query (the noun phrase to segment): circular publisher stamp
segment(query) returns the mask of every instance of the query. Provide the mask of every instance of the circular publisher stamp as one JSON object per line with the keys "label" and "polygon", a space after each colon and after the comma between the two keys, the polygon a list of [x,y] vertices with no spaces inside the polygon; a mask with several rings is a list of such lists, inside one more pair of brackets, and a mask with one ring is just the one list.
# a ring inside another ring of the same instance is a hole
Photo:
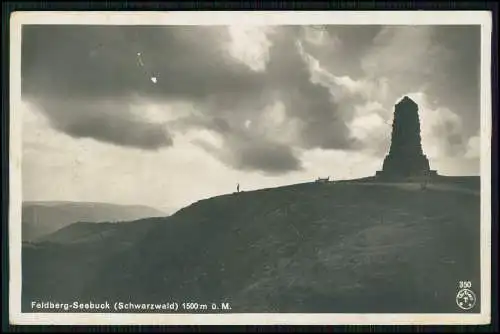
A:
{"label": "circular publisher stamp", "polygon": [[456,297],[456,302],[458,306],[459,307],[464,310],[469,310],[473,308],[475,306],[476,302],[476,297],[475,293],[471,290],[466,288],[459,290]]}

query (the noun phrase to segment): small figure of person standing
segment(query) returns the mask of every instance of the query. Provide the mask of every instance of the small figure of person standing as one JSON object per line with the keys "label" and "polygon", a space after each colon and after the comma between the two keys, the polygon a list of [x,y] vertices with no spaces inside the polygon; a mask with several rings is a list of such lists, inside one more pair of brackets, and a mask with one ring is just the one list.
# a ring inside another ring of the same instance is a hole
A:
{"label": "small figure of person standing", "polygon": [[240,190],[240,185],[241,184],[237,183],[237,191],[239,194]]}
{"label": "small figure of person standing", "polygon": [[427,188],[428,182],[427,178],[425,178],[421,181],[420,188],[422,190],[426,190]]}

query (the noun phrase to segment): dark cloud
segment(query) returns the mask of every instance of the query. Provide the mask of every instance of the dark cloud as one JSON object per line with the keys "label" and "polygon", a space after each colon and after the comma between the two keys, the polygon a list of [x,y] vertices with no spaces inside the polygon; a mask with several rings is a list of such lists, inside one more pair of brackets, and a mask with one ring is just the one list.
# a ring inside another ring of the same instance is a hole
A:
{"label": "dark cloud", "polygon": [[[136,95],[156,101],[184,100],[194,103],[203,116],[197,114],[184,120],[186,126],[205,126],[222,134],[228,132],[230,124],[237,124],[232,131],[242,131],[241,126],[246,120],[258,118],[265,106],[279,99],[285,103],[287,116],[301,121],[303,131],[299,142],[289,144],[301,147],[346,147],[345,135],[347,131],[345,124],[334,118],[335,106],[327,88],[310,82],[310,75],[306,64],[297,51],[296,43],[298,28],[280,29],[274,35],[267,72],[256,72],[231,58],[224,48],[229,39],[226,28],[213,28],[183,27],[167,28],[163,27],[69,26],[25,26],[23,32],[22,85],[24,97],[45,101],[43,110],[56,128],[74,136],[85,136],[122,145],[155,148],[171,144],[170,138],[161,127],[123,116],[126,112],[99,109],[100,105],[61,108],[54,100],[73,101],[74,105],[100,99],[125,101]],[[243,145],[227,144],[234,166],[241,169],[254,168],[266,171],[295,170],[300,165],[291,147],[276,142],[270,134],[258,142],[253,140]],[[150,76],[158,77],[155,85],[150,80]],[[225,140],[234,140],[235,133],[231,139],[224,135]],[[212,119],[208,124],[205,119]]]}
{"label": "dark cloud", "polygon": [[[265,71],[254,71],[231,57],[226,50],[230,37],[226,27],[172,26],[24,26],[22,46],[22,98],[37,101],[54,128],[76,137],[87,137],[120,145],[151,149],[173,145],[170,133],[196,128],[207,129],[218,133],[224,142],[222,148],[215,148],[203,142],[197,142],[220,160],[238,169],[279,173],[302,168],[295,149],[323,148],[328,149],[359,149],[362,145],[351,138],[347,124],[353,116],[354,98],[341,100],[329,85],[312,80],[309,65],[298,46],[299,41],[306,52],[319,60],[326,70],[337,75],[348,75],[355,79],[368,75],[363,61],[371,66],[373,79],[383,76],[392,81],[392,99],[426,82],[436,96],[452,101],[461,113],[465,108],[474,109],[477,94],[478,30],[432,29],[428,44],[420,46],[430,52],[418,52],[420,45],[413,46],[416,58],[424,56],[430,62],[426,72],[421,67],[411,68],[412,59],[402,59],[395,66],[391,61],[391,46],[406,40],[397,35],[397,31],[373,26],[326,26],[326,38],[319,44],[306,38],[303,27],[277,27],[270,35],[269,59]],[[192,103],[195,111],[166,125],[150,123],[129,111],[126,106],[138,96],[147,101],[163,103],[182,101]],[[277,101],[283,102],[286,120],[294,123],[297,134],[284,141],[273,127],[244,127],[245,122],[260,123],[268,107]],[[433,81],[436,69],[445,73]],[[461,97],[453,97],[453,90],[463,93]],[[428,41],[425,31],[419,41]],[[445,88],[441,85],[449,81],[454,83]],[[104,100],[116,103],[92,103]],[[432,62],[433,57],[438,57],[441,62]],[[150,80],[153,76],[157,78],[156,84]]]}
{"label": "dark cloud", "polygon": [[[122,98],[131,93],[137,93],[147,97],[200,99],[218,92],[243,91],[261,85],[262,80],[256,80],[257,76],[252,75],[252,71],[225,56],[220,42],[227,40],[223,28],[199,28],[190,26],[170,28],[161,27],[105,26],[24,26],[23,31],[22,68],[23,95],[43,95],[51,97],[106,98]],[[158,84],[152,84],[150,76],[158,76]],[[141,58],[144,66],[140,66],[138,52]]]}
{"label": "dark cloud", "polygon": [[190,129],[208,129],[218,134],[222,140],[222,146],[219,147],[208,140],[198,139],[193,140],[194,143],[217,158],[224,163],[234,168],[241,170],[257,170],[271,175],[283,173],[285,171],[294,171],[302,169],[302,165],[293,148],[288,145],[269,140],[265,136],[261,136],[257,133],[253,132],[244,126],[240,127],[232,126],[224,119],[216,117],[212,118],[204,117],[186,117],[174,121],[168,124],[178,131],[183,132]]}
{"label": "dark cloud", "polygon": [[172,139],[163,127],[157,124],[149,124],[145,122],[133,122],[128,119],[108,119],[104,117],[98,117],[92,118],[88,117],[79,122],[73,122],[66,124],[57,123],[55,127],[60,130],[75,137],[88,138],[93,138],[105,142],[139,148],[146,149],[157,149],[172,144]]}
{"label": "dark cloud", "polygon": [[37,103],[42,112],[46,115],[50,115],[48,119],[53,128],[65,133],[76,138],[90,138],[104,142],[119,145],[151,150],[172,145],[172,139],[170,135],[167,131],[165,125],[156,123],[151,123],[141,119],[131,113],[128,105],[107,102],[97,101],[88,102],[84,101],[77,102],[73,101],[46,100],[42,100]]}
{"label": "dark cloud", "polygon": [[243,136],[239,137],[233,136],[231,140],[225,141],[225,145],[221,148],[218,148],[208,142],[196,139],[195,143],[216,157],[221,161],[232,167],[240,170],[255,171],[261,171],[269,175],[274,175],[283,173],[283,171],[296,171],[302,169],[302,164],[291,147],[280,143],[268,142],[258,138],[253,138],[251,141]]}
{"label": "dark cloud", "polygon": [[481,75],[480,71],[481,41],[480,26],[443,26],[436,30],[434,37],[435,43],[439,44],[449,52],[449,56],[440,62],[440,67],[431,82],[432,82],[428,90],[435,100],[443,105],[445,105],[463,118],[463,120],[468,126],[463,129],[465,135],[469,136],[477,134],[479,128],[480,98],[480,81]]}
{"label": "dark cloud", "polygon": [[248,144],[240,146],[234,151],[237,152],[235,160],[233,164],[234,167],[245,170],[262,170],[269,174],[278,174],[286,170],[290,171],[303,169],[301,163],[290,147],[282,144],[274,143],[271,144],[267,143]]}

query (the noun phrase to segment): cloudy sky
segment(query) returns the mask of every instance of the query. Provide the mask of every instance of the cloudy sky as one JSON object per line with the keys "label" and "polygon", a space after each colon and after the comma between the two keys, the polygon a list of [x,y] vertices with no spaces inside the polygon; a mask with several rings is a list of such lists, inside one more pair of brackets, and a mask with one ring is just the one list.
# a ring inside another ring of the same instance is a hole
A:
{"label": "cloudy sky", "polygon": [[23,196],[25,200],[77,200],[150,205],[170,212],[199,199],[234,191],[237,182],[246,190],[310,181],[320,176],[344,179],[373,175],[380,168],[389,145],[393,105],[406,94],[419,104],[424,148],[433,169],[444,175],[479,175],[480,53],[480,26],[122,26],[27,26],[22,29],[22,70],[23,160],[22,164]]}

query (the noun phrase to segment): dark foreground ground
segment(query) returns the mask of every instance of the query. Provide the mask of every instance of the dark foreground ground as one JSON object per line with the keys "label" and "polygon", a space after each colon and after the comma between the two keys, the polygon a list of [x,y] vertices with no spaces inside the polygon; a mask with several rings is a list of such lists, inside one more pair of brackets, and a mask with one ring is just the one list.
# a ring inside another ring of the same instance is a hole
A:
{"label": "dark foreground ground", "polygon": [[[120,224],[74,224],[57,232],[42,242],[25,244],[23,248],[23,312],[31,312],[30,301],[86,302],[91,301],[158,303],[174,301],[204,304],[228,302],[232,312],[395,313],[445,313],[462,312],[455,303],[459,281],[470,281],[478,299],[480,292],[480,263],[479,251],[480,211],[479,178],[440,178],[423,191],[418,184],[388,182],[381,184],[369,179],[359,181],[322,184],[306,184],[227,195],[199,201],[167,218],[155,218]],[[475,308],[467,312],[479,312],[479,299]]]}

